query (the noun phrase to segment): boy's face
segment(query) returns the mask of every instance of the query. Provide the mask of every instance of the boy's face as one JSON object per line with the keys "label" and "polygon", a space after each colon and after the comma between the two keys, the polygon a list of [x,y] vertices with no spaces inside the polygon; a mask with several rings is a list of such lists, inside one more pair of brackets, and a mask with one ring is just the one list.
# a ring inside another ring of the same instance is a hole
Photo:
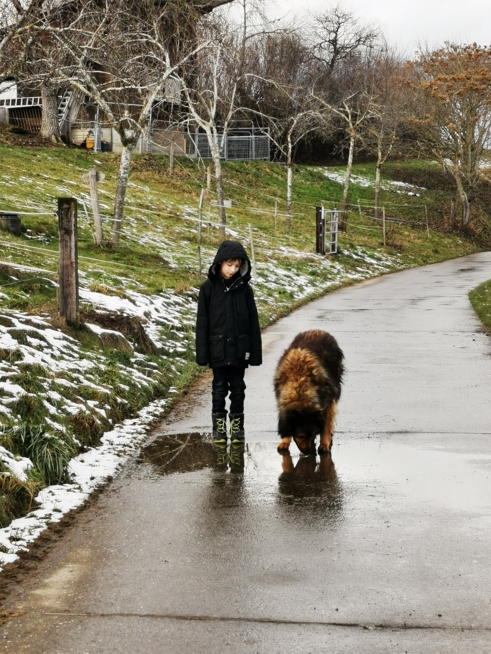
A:
{"label": "boy's face", "polygon": [[229,279],[235,275],[240,268],[241,264],[241,259],[229,259],[221,262],[220,275],[225,279]]}

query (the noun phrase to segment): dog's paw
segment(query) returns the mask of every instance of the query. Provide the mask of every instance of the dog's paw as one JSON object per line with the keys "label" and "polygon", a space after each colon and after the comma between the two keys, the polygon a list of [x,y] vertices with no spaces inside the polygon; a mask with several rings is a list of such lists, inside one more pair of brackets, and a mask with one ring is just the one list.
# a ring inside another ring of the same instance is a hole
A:
{"label": "dog's paw", "polygon": [[318,448],[318,454],[321,455],[326,454],[330,454],[331,450],[331,447],[327,448],[325,445],[324,447],[321,443]]}
{"label": "dog's paw", "polygon": [[277,452],[280,454],[289,454],[289,445],[287,444],[280,443],[277,448]]}

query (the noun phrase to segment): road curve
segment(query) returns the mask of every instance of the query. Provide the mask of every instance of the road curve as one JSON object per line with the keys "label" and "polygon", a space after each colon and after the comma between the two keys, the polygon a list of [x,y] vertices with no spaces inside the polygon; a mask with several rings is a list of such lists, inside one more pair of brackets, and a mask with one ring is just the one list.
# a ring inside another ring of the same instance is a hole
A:
{"label": "road curve", "polygon": [[[470,652],[491,652],[491,585],[489,540],[491,532],[491,339],[483,333],[466,294],[491,276],[491,253],[480,254],[390,275],[324,296],[278,322],[264,334],[265,365],[247,370],[246,426],[248,446],[245,453],[229,452],[219,456],[192,434],[208,431],[210,420],[209,384],[201,383],[157,430],[137,461],[132,462],[92,506],[82,513],[31,575],[9,596],[1,635],[5,653],[65,654],[242,653],[276,654],[398,652]],[[276,415],[271,378],[278,358],[297,332],[313,328],[325,329],[335,335],[346,356],[346,376],[331,458],[299,457],[294,445],[288,458],[276,454]]]}

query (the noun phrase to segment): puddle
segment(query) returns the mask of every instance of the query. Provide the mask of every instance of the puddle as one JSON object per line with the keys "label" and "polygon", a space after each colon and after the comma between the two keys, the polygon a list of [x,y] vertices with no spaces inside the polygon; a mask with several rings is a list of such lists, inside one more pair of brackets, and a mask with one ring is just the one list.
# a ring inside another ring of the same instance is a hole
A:
{"label": "puddle", "polygon": [[481,521],[490,519],[489,480],[491,456],[479,454],[468,446],[455,450],[457,438],[422,435],[417,439],[401,434],[390,439],[362,438],[335,441],[332,456],[301,456],[292,443],[290,455],[279,455],[276,450],[277,442],[249,442],[242,446],[217,447],[212,444],[211,434],[185,433],[159,437],[142,449],[137,476],[152,483],[199,489],[197,499],[200,514],[231,511],[230,520],[234,525],[239,516],[252,515],[269,520],[273,518],[304,528],[308,526],[312,533],[330,527],[351,524],[354,528],[353,517],[384,513],[384,519],[408,513],[446,512],[450,515],[465,514]]}
{"label": "puddle", "polygon": [[157,438],[142,449],[138,462],[150,464],[156,473],[163,474],[170,474],[178,472],[191,472],[212,466],[216,464],[218,453],[210,439],[199,433],[187,433]]}
{"label": "puddle", "polygon": [[210,434],[189,433],[159,437],[142,449],[138,462],[147,470],[141,473],[155,480],[179,473],[208,472],[210,479],[203,497],[211,508],[250,506],[275,506],[290,517],[297,517],[304,521],[330,522],[340,517],[343,503],[343,493],[331,455],[318,455],[302,456],[292,448],[292,454],[280,455],[276,450],[277,442],[254,442],[241,445],[215,446],[211,440]]}

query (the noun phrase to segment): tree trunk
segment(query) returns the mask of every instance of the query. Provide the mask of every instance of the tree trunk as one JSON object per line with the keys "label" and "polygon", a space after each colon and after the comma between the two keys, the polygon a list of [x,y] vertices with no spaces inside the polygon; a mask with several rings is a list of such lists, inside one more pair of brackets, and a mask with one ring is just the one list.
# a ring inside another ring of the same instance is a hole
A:
{"label": "tree trunk", "polygon": [[462,206],[462,225],[465,226],[469,224],[470,218],[470,207],[468,197],[463,185],[458,169],[453,173]]}
{"label": "tree trunk", "polygon": [[346,231],[347,222],[346,215],[346,210],[349,188],[352,169],[354,153],[355,137],[354,131],[350,135],[349,149],[348,160],[344,179],[344,183],[342,200],[340,212],[341,213],[340,228],[342,231]]}
{"label": "tree trunk", "polygon": [[224,204],[223,182],[219,144],[217,135],[214,133],[208,135],[210,148],[215,170],[215,179],[217,196],[217,200],[219,223],[219,242],[224,242],[226,234],[225,228],[226,224],[226,214]]}
{"label": "tree trunk", "polygon": [[55,142],[61,142],[61,138],[58,120],[58,99],[56,90],[44,84],[41,85],[42,111],[42,118],[40,136],[45,139],[49,139]]}
{"label": "tree trunk", "polygon": [[451,202],[450,208],[449,223],[450,228],[453,229],[455,225],[455,211],[456,203],[453,199]]}
{"label": "tree trunk", "polygon": [[378,146],[377,157],[376,168],[374,196],[374,214],[375,218],[378,218],[379,212],[380,190],[381,184],[382,150],[381,152],[380,142]]}
{"label": "tree trunk", "polygon": [[113,223],[111,234],[111,243],[113,247],[118,247],[123,217],[123,212],[132,153],[136,145],[137,140],[133,140],[122,148],[117,186],[115,196]]}
{"label": "tree trunk", "polygon": [[71,142],[71,127],[73,122],[77,120],[80,110],[84,102],[85,94],[79,89],[72,89],[72,96],[69,110],[68,115],[68,137]]}
{"label": "tree trunk", "polygon": [[287,161],[286,163],[287,167],[287,198],[286,205],[287,211],[286,226],[286,230],[289,234],[291,227],[291,220],[292,198],[292,179],[293,175],[292,158],[292,151],[291,134],[288,134],[287,137],[288,142]]}
{"label": "tree trunk", "polygon": [[379,212],[380,191],[381,179],[381,164],[377,161],[376,168],[375,183],[374,206],[374,214],[375,218],[378,218]]}
{"label": "tree trunk", "polygon": [[470,221],[470,206],[467,194],[464,190],[461,197],[462,205],[462,222],[464,226],[468,225]]}
{"label": "tree trunk", "polygon": [[286,226],[286,230],[289,234],[291,227],[291,220],[292,198],[292,182],[293,170],[291,162],[287,162],[287,200],[286,205],[287,211]]}

